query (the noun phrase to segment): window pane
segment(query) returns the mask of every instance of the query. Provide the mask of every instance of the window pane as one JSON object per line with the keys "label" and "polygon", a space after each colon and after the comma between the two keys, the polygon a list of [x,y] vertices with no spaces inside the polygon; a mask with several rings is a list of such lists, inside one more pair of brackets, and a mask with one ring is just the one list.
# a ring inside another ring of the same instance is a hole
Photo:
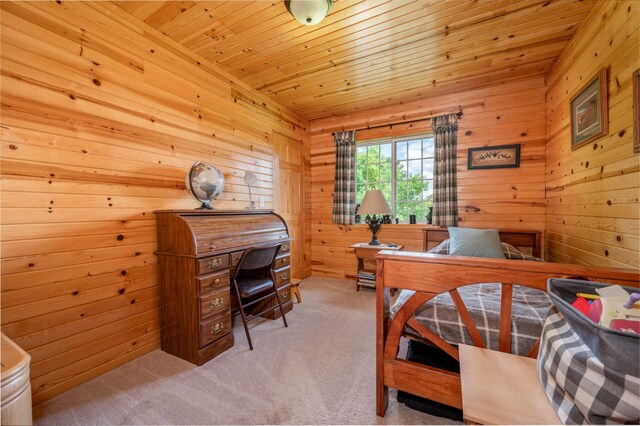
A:
{"label": "window pane", "polygon": [[389,182],[387,183],[383,183],[379,186],[383,194],[385,199],[390,206],[391,208],[391,203],[392,199],[391,194],[391,183]]}
{"label": "window pane", "polygon": [[383,182],[392,182],[392,170],[391,163],[381,163],[379,166],[380,181]]}
{"label": "window pane", "polygon": [[368,161],[371,163],[375,163],[379,162],[380,149],[380,145],[369,145],[368,148]]}
{"label": "window pane", "polygon": [[367,147],[366,146],[362,147],[357,147],[356,168],[356,183],[366,182],[367,176],[367,159],[366,155],[367,151]]}
{"label": "window pane", "polygon": [[408,143],[409,149],[408,147],[409,153],[409,159],[418,159],[422,157],[421,152],[421,140],[416,140],[414,141],[409,141]]}
{"label": "window pane", "polygon": [[379,164],[375,163],[369,163],[368,168],[368,182],[375,183],[379,182],[380,178],[380,168]]}
{"label": "window pane", "polygon": [[362,200],[366,191],[366,185],[362,184],[358,184],[360,185],[357,185],[356,194],[356,202],[357,204],[362,202]]}
{"label": "window pane", "polygon": [[410,160],[408,163],[409,177],[416,177],[421,178],[421,169],[422,163],[421,165],[421,160]]}
{"label": "window pane", "polygon": [[407,193],[408,183],[399,181],[396,184],[396,201],[398,202],[402,201],[406,201],[407,197]]}
{"label": "window pane", "polygon": [[423,187],[422,198],[425,202],[427,206],[432,206],[433,204],[433,181],[431,180],[427,180],[423,181]]}
{"label": "window pane", "polygon": [[422,180],[418,177],[414,177],[409,180],[408,185],[408,201],[420,201],[422,198]]}
{"label": "window pane", "polygon": [[427,139],[423,139],[423,152],[422,156],[425,157],[433,157],[434,155],[434,142],[433,138],[425,138]]}
{"label": "window pane", "polygon": [[399,180],[407,180],[408,178],[408,169],[407,162],[405,161],[399,161],[397,162],[396,171],[396,179]]}
{"label": "window pane", "polygon": [[408,204],[408,214],[411,215],[416,215],[416,222],[420,222],[425,220],[423,214],[422,203],[412,203]]}
{"label": "window pane", "polygon": [[390,162],[392,157],[392,152],[391,150],[392,148],[390,143],[386,144],[384,144],[380,145],[380,161],[384,162],[385,161]]}
{"label": "window pane", "polygon": [[423,178],[425,179],[429,179],[433,178],[433,159],[426,159],[424,160],[423,161]]}
{"label": "window pane", "polygon": [[397,204],[396,217],[402,222],[408,222],[408,210],[407,203],[405,202],[398,202]]}
{"label": "window pane", "polygon": [[399,160],[406,160],[407,158],[407,142],[397,142],[396,145],[396,159]]}

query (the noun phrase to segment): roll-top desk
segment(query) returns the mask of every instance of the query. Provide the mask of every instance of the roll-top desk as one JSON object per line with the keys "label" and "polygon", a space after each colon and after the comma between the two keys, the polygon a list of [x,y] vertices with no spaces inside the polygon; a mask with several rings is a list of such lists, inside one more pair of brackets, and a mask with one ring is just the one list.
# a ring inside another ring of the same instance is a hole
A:
{"label": "roll-top desk", "polygon": [[[249,248],[282,243],[274,267],[278,292],[286,313],[292,309],[290,286],[290,239],[287,225],[279,215],[265,210],[245,211],[166,210],[154,212],[157,217],[158,249],[156,253],[159,260],[161,296],[161,346],[163,350],[197,365],[201,365],[233,346],[231,309],[236,300],[231,300],[230,283],[238,263],[244,251]],[[265,304],[276,304],[275,297],[253,305],[253,312],[261,312],[266,308]],[[281,313],[277,310],[269,313],[271,319],[278,318]]]}

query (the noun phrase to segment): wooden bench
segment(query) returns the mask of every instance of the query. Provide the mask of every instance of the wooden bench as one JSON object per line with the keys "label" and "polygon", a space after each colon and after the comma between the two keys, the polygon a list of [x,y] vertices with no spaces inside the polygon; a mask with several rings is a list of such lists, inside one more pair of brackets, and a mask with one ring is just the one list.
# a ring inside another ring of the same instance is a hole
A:
{"label": "wooden bench", "polygon": [[562,424],[547,397],[538,378],[536,363],[536,359],[465,345],[459,345],[461,377],[463,414],[465,421],[481,424]]}

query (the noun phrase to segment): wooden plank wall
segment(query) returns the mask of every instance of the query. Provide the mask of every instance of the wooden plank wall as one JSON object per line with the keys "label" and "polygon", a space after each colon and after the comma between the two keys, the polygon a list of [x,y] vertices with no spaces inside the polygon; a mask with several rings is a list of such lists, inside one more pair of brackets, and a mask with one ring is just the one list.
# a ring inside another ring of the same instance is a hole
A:
{"label": "wooden plank wall", "polygon": [[[544,231],[545,222],[544,177],[545,168],[544,79],[540,77],[489,87],[476,89],[400,105],[359,112],[352,115],[311,121],[311,177],[312,213],[311,236],[313,274],[341,278],[354,276],[356,268],[355,256],[349,245],[370,240],[370,231],[365,224],[346,226],[332,224],[331,214],[332,210],[335,155],[331,131],[357,128],[417,119],[463,109],[464,117],[459,121],[458,142],[458,182],[460,227],[529,229]],[[522,143],[521,167],[512,169],[467,170],[467,149],[473,147],[509,144]],[[405,244],[407,250],[421,250],[423,225],[383,225],[380,235],[381,241]],[[431,131],[430,121],[359,131],[355,139],[362,141],[391,136],[418,134]]]}
{"label": "wooden plank wall", "polygon": [[[546,79],[546,121],[547,145],[546,187],[547,207],[546,211],[547,249],[548,258],[553,261],[626,268],[638,268],[640,260],[639,156],[632,153],[632,73],[640,67],[639,44],[640,2],[633,0],[599,2],[585,23],[566,47]],[[570,99],[603,67],[609,67],[609,135],[576,150],[571,152]]]}
{"label": "wooden plank wall", "polygon": [[[266,208],[274,208],[274,133],[285,143],[308,146],[309,123],[109,3],[53,2],[5,2],[1,2],[2,165],[2,331],[30,353],[33,401],[37,404],[102,373],[159,347],[158,276],[154,251],[156,246],[155,209],[194,208],[198,205],[184,190],[183,177],[195,160],[206,160],[223,170],[227,183],[225,192],[215,206],[221,209],[244,208],[248,203],[248,191],[243,181],[244,170],[253,170],[260,178],[253,194],[266,197]],[[296,231],[301,245],[307,239],[308,232],[302,228]],[[295,273],[309,272],[309,262]]]}

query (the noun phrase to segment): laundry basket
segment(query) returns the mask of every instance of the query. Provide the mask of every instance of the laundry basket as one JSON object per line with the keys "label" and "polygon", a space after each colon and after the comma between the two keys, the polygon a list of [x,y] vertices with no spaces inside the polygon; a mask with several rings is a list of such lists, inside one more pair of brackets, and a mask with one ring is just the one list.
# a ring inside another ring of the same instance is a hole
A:
{"label": "laundry basket", "polygon": [[[608,329],[597,324],[571,306],[576,293],[595,293],[595,289],[612,285],[587,281],[564,279],[549,279],[548,292],[554,305],[543,327],[538,362],[539,377],[546,393],[561,420],[566,424],[619,424],[640,422],[640,336],[634,334]],[[622,287],[630,292],[639,291],[635,288]]]}

